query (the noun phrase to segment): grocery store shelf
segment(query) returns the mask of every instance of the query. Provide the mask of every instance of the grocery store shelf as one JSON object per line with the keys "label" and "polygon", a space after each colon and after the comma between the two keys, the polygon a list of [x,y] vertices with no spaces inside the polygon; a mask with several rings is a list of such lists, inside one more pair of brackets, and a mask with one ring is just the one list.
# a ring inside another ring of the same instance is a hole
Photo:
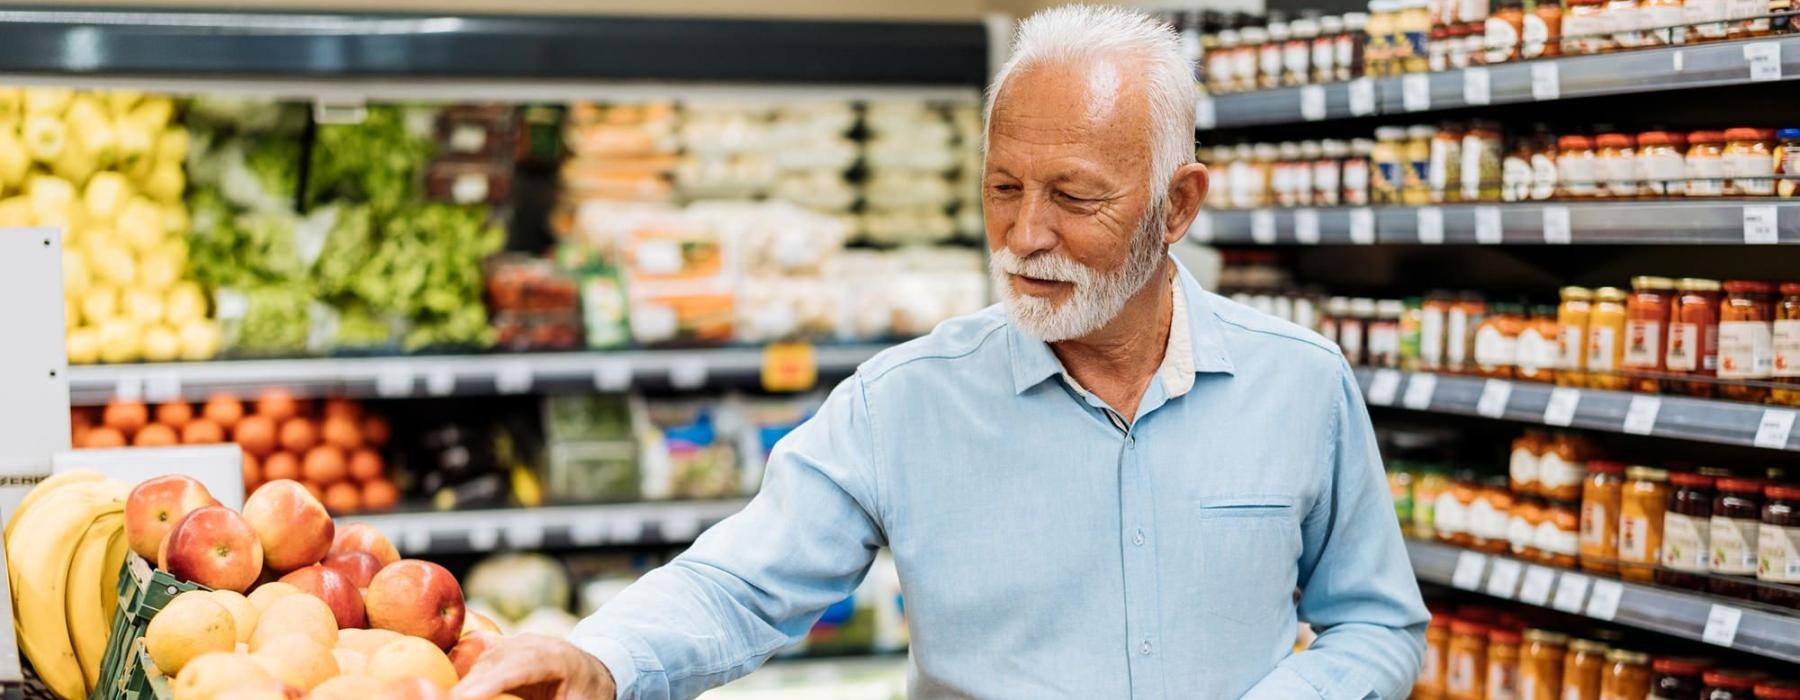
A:
{"label": "grocery store shelf", "polygon": [[1779,612],[1744,601],[1634,583],[1528,563],[1506,557],[1492,556],[1436,542],[1409,539],[1406,546],[1418,580],[1469,590],[1673,636],[1704,641],[1747,653],[1800,663],[1800,615]]}
{"label": "grocery store shelf", "polygon": [[1512,203],[1418,207],[1373,207],[1281,208],[1203,212],[1189,232],[1196,242],[1245,245],[1304,244],[1486,244],[1493,245],[1572,244],[1690,245],[1800,244],[1800,200],[1756,199],[1711,199],[1702,201],[1663,200],[1652,201]]}
{"label": "grocery store shelf", "polygon": [[1355,370],[1366,401],[1371,405],[1639,435],[1800,452],[1800,434],[1793,431],[1796,410],[1749,403],[1553,386],[1541,383],[1365,368]]}
{"label": "grocery store shelf", "polygon": [[[1372,115],[1391,115],[1488,105],[1696,88],[1800,78],[1800,35],[1745,40],[1501,64],[1395,78],[1372,79],[1360,85],[1353,82],[1258,91],[1201,98],[1201,127],[1205,129],[1205,113],[1210,109],[1215,127],[1226,128],[1331,120]],[[1351,94],[1359,89],[1364,94],[1353,108]]]}
{"label": "grocery store shelf", "polygon": [[[158,402],[177,399],[200,400],[218,391],[246,395],[263,389],[280,388],[302,397],[336,396],[383,398],[546,393],[561,391],[622,391],[641,384],[690,389],[734,383],[754,383],[761,375],[764,358],[762,348],[736,348],[591,352],[257,360],[221,360],[208,362],[72,366],[68,372],[71,405],[100,405],[117,397]],[[820,377],[845,377],[861,363],[888,346],[878,344],[816,346],[814,356]]]}
{"label": "grocery store shelf", "polygon": [[404,555],[415,556],[489,552],[503,550],[549,550],[579,547],[689,543],[703,531],[744,507],[744,500],[720,500],[553,506],[530,508],[417,512],[339,517],[341,523],[367,523],[384,533]]}

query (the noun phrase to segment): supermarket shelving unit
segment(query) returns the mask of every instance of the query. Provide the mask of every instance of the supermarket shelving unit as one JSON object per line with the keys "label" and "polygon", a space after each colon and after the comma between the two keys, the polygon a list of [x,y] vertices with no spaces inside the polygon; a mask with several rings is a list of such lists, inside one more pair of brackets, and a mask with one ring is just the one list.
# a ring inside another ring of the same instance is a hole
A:
{"label": "supermarket shelving unit", "polygon": [[547,506],[528,508],[406,512],[342,517],[340,522],[364,522],[383,532],[405,555],[414,556],[491,552],[500,549],[528,550],[577,548],[616,545],[688,544],[701,532],[743,508],[744,499],[714,501],[683,501]]}
{"label": "supermarket shelving unit", "polygon": [[1800,200],[1767,198],[1693,201],[1549,202],[1366,207],[1275,208],[1202,212],[1188,232],[1195,242],[1235,245],[1452,244],[1509,245],[1558,244],[1653,245],[1764,245],[1800,243]]}

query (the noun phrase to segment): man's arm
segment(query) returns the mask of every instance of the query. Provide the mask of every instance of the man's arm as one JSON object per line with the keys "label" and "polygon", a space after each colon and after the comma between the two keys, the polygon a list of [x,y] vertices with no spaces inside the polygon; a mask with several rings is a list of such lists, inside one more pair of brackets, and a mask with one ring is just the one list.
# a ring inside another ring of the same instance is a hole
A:
{"label": "man's arm", "polygon": [[1335,442],[1327,487],[1305,519],[1298,614],[1321,632],[1311,648],[1286,659],[1244,696],[1248,700],[1269,700],[1316,697],[1332,700],[1404,697],[1419,672],[1423,648],[1423,632],[1429,620],[1398,528],[1368,413],[1347,364],[1340,371]]}

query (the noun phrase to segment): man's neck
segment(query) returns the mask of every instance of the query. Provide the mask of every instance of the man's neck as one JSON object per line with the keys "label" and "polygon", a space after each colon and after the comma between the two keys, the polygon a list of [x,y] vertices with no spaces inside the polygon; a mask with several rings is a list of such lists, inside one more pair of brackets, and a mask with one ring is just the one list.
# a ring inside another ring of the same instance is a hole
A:
{"label": "man's neck", "polygon": [[1051,348],[1069,374],[1087,390],[1097,395],[1128,421],[1132,420],[1142,397],[1163,361],[1168,342],[1173,310],[1172,290],[1173,266],[1166,260],[1157,273],[1135,294],[1117,317],[1100,329],[1084,337],[1052,343]]}

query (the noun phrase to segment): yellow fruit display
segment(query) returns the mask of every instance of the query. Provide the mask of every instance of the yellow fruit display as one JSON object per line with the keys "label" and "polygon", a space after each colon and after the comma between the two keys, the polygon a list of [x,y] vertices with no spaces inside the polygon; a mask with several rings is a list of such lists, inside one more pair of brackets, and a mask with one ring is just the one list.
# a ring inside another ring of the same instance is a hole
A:
{"label": "yellow fruit display", "polygon": [[259,612],[244,595],[231,590],[215,590],[208,594],[214,601],[226,609],[232,616],[236,633],[236,642],[247,643],[259,619]]}
{"label": "yellow fruit display", "polygon": [[230,691],[235,688],[273,680],[273,676],[251,660],[250,654],[221,652],[214,652],[193,659],[175,677],[170,687],[173,700],[225,700],[231,697]]}
{"label": "yellow fruit display", "polygon": [[457,683],[458,677],[454,666],[440,649],[429,641],[418,637],[404,636],[382,646],[368,658],[368,674],[380,680],[393,680],[417,677],[423,678],[447,690]]}
{"label": "yellow fruit display", "polygon": [[283,633],[264,639],[260,648],[252,654],[272,662],[278,679],[304,690],[309,690],[329,678],[340,674],[340,669],[330,647],[307,635],[298,633]]}
{"label": "yellow fruit display", "polygon": [[145,647],[156,666],[166,674],[177,674],[192,660],[210,652],[229,652],[235,648],[236,640],[235,624],[230,612],[203,591],[191,591],[177,596],[152,618],[144,636]]}
{"label": "yellow fruit display", "polygon": [[44,480],[25,497],[7,524],[4,547],[12,592],[17,636],[20,649],[52,691],[63,697],[85,697],[93,686],[110,629],[98,622],[111,619],[101,589],[108,578],[100,574],[111,562],[123,562],[114,540],[123,532],[123,507],[128,488],[123,483],[99,478],[94,472],[73,472]]}
{"label": "yellow fruit display", "polygon": [[336,619],[330,607],[322,600],[311,595],[286,595],[274,601],[261,611],[259,621],[248,642],[252,654],[257,653],[275,637],[288,634],[300,634],[311,638],[328,648],[336,643],[338,635]]}

